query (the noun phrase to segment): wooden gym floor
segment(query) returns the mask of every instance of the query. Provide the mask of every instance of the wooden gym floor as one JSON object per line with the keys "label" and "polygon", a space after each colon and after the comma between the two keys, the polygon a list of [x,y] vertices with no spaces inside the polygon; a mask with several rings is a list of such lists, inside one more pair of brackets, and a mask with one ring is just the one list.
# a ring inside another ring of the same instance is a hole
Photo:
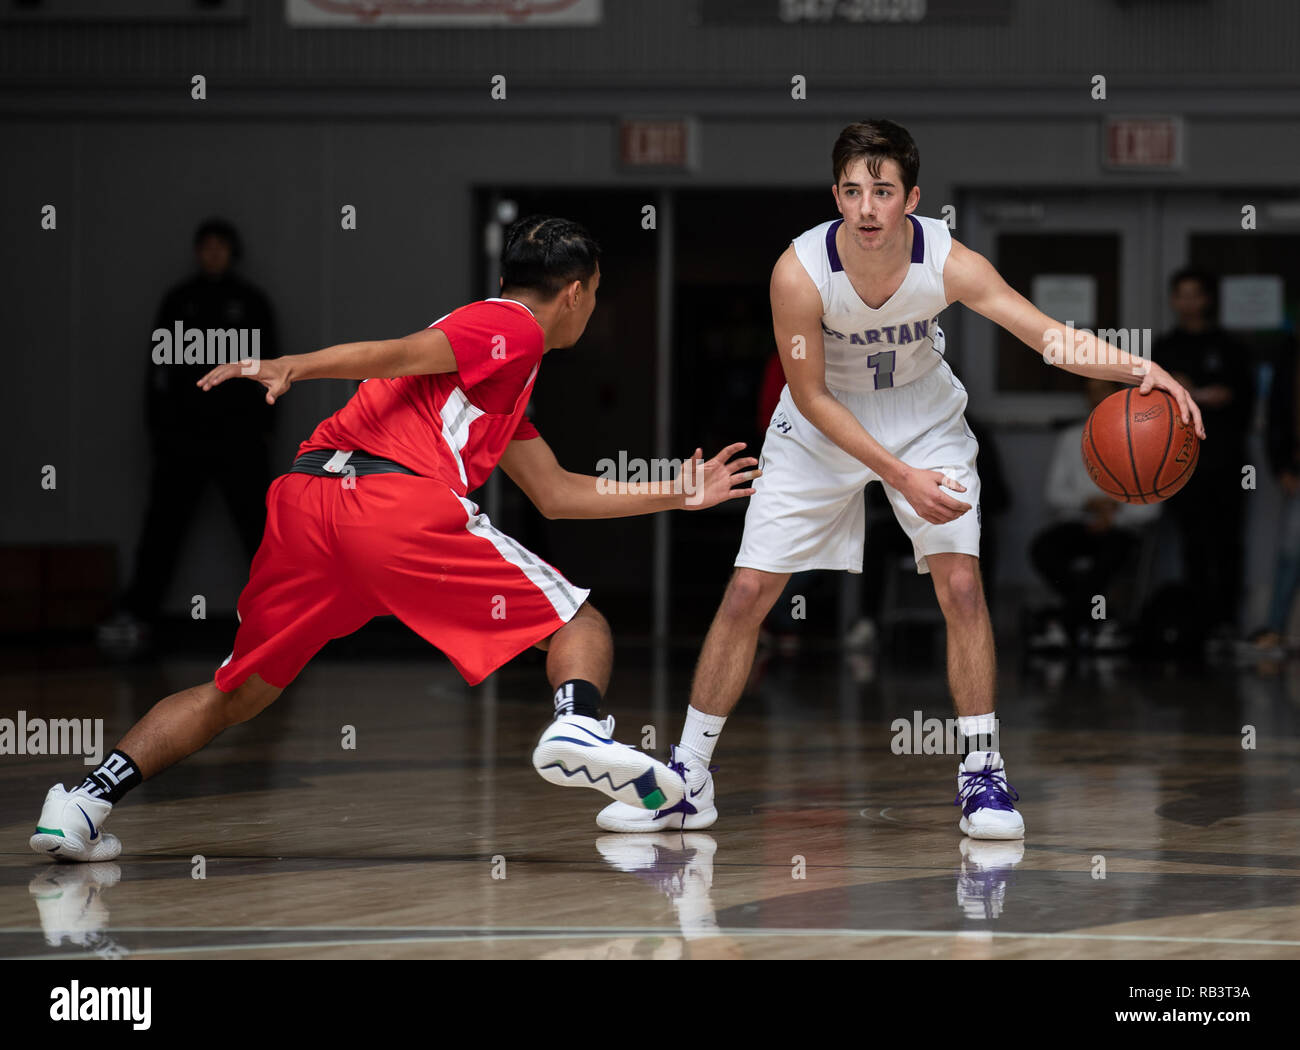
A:
{"label": "wooden gym floor", "polygon": [[[726,727],[717,754],[720,821],[706,832],[612,837],[593,824],[604,795],[544,784],[528,759],[550,705],[537,655],[529,654],[472,691],[432,652],[427,662],[316,661],[270,711],[132,793],[109,820],[125,851],[112,865],[54,865],[26,848],[45,792],[53,782],[79,783],[87,769],[78,757],[0,755],[0,955],[5,957],[228,958],[1300,958],[1300,667],[1180,673],[1116,667],[1004,666],[999,707],[1010,780],[1020,792],[1028,837],[1020,844],[970,842],[958,831],[954,757],[892,753],[892,720],[950,715],[939,667],[895,668],[828,650],[760,661],[749,694]],[[28,671],[3,675],[3,717],[104,717],[106,750],[158,696],[209,677],[211,665],[187,661],[134,667]],[[637,744],[652,725],[661,751],[679,734],[694,649],[658,654],[622,645],[608,704],[619,740]],[[356,728],[355,750],[340,746],[344,725]],[[1255,727],[1255,749],[1242,749],[1244,725]]]}

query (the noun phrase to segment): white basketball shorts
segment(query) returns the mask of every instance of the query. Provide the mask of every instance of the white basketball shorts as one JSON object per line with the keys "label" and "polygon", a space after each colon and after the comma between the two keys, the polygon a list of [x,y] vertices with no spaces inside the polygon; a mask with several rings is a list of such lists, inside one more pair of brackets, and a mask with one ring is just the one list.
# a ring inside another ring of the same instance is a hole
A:
{"label": "white basketball shorts", "polygon": [[[735,565],[777,573],[823,570],[862,571],[865,530],[865,485],[881,479],[863,463],[834,444],[799,413],[786,386],[767,430],[760,461],[763,476],[757,479],[748,505],[743,537]],[[944,491],[972,508],[952,522],[934,525],[919,517],[901,493],[885,484],[885,492],[899,523],[912,542],[918,573],[928,573],[927,555],[952,552],[979,556],[980,524],[980,484],[976,468],[978,444],[964,418],[968,394],[945,360],[923,377],[902,386],[861,393],[832,390],[831,394],[851,411],[869,433],[892,454],[911,467],[942,471],[966,487],[966,492]]]}

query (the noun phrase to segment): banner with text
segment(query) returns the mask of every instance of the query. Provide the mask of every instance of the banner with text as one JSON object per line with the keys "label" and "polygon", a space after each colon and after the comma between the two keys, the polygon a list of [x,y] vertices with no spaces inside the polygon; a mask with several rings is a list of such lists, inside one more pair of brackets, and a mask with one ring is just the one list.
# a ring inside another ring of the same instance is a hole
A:
{"label": "banner with text", "polygon": [[286,20],[291,26],[325,28],[407,28],[546,27],[599,24],[602,18],[602,0],[286,0]]}

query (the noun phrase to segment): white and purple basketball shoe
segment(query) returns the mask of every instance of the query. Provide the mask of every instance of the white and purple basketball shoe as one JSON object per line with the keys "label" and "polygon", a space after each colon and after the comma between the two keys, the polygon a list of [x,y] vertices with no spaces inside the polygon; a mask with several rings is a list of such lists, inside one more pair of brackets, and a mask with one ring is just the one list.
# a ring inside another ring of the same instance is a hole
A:
{"label": "white and purple basketball shoe", "polygon": [[712,774],[718,767],[708,767],[686,750],[673,745],[668,767],[684,781],[684,794],[675,804],[661,807],[653,811],[617,802],[608,805],[596,817],[597,824],[602,830],[631,834],[676,830],[697,831],[711,826],[717,819]]}
{"label": "white and purple basketball shoe", "polygon": [[1024,821],[1012,803],[1020,799],[1016,789],[1007,782],[1004,760],[998,751],[976,751],[967,756],[958,769],[958,793],[953,805],[962,806],[962,815],[959,822],[960,830],[974,839],[1022,839],[1024,835]]}

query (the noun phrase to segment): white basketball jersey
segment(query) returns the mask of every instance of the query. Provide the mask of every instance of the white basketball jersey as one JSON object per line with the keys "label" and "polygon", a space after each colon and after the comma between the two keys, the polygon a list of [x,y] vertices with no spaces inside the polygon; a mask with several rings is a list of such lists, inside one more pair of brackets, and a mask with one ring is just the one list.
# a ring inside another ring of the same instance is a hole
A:
{"label": "white basketball jersey", "polygon": [[879,309],[872,309],[861,300],[843,268],[834,239],[843,219],[826,222],[801,234],[793,242],[797,256],[821,293],[823,308],[822,326],[825,360],[825,380],[828,387],[857,393],[905,385],[925,375],[941,363],[945,342],[937,317],[947,304],[942,272],[951,247],[951,235],[944,221],[908,215],[913,228],[912,262],[902,284]]}

